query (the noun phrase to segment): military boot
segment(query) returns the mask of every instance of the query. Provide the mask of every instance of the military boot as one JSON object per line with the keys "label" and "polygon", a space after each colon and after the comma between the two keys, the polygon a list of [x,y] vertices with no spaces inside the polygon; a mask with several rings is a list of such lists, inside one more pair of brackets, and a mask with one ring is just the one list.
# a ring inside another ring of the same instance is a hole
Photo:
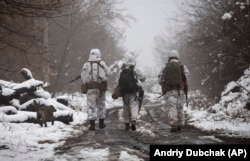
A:
{"label": "military boot", "polygon": [[89,121],[90,125],[89,130],[95,130],[95,120],[91,120]]}
{"label": "military boot", "polygon": [[130,128],[130,123],[125,123],[125,129],[127,132]]}
{"label": "military boot", "polygon": [[178,130],[177,126],[173,125],[172,126],[172,127],[170,131],[171,132],[177,132]]}
{"label": "military boot", "polygon": [[132,122],[131,126],[131,130],[135,131],[136,129],[135,123],[134,125]]}
{"label": "military boot", "polygon": [[178,133],[179,132],[181,132],[182,126],[177,126]]}
{"label": "military boot", "polygon": [[99,128],[102,129],[106,127],[106,124],[104,123],[104,119],[99,119]]}

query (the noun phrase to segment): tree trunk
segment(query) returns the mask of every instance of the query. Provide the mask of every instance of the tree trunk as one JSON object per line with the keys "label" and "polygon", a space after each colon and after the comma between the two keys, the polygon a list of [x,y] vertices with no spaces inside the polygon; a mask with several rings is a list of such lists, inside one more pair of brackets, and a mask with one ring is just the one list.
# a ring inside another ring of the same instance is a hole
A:
{"label": "tree trunk", "polygon": [[50,82],[50,61],[49,57],[50,59],[49,44],[49,22],[48,18],[42,18],[43,24],[44,24],[43,37],[43,43],[42,47],[43,53],[43,60],[44,58],[43,65],[43,71],[44,81],[46,82]]}

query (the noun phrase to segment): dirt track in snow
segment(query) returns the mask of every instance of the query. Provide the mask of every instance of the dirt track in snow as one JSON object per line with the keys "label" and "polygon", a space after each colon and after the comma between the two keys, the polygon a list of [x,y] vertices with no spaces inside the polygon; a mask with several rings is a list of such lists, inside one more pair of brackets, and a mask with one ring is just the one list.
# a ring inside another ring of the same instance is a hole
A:
{"label": "dirt track in snow", "polygon": [[130,155],[135,155],[144,160],[149,160],[149,146],[152,144],[218,144],[250,144],[250,139],[245,139],[229,138],[203,132],[191,126],[185,126],[181,132],[175,133],[170,133],[170,126],[167,125],[164,118],[165,114],[161,111],[159,107],[155,106],[144,106],[145,113],[138,122],[137,129],[136,131],[125,131],[125,126],[121,119],[121,106],[107,111],[108,115],[106,121],[107,127],[104,129],[99,129],[98,126],[98,122],[97,122],[95,131],[90,131],[86,130],[87,124],[81,126],[77,126],[74,128],[80,129],[84,128],[81,133],[76,136],[67,139],[65,145],[60,147],[56,148],[56,155],[66,154],[70,156],[76,160],[82,158],[76,158],[81,149],[86,148],[102,149],[107,148],[109,149],[109,161],[115,161],[119,158],[121,151],[127,151]]}
{"label": "dirt track in snow", "polygon": [[[83,125],[74,127],[82,132],[76,135],[72,135],[72,137],[65,140],[66,141],[64,145],[55,149],[57,155],[65,154],[69,155],[70,160],[81,160],[81,158],[77,158],[79,152],[84,148],[89,148],[100,149],[109,148],[109,161],[117,161],[122,151],[127,151],[129,154],[137,156],[143,160],[149,160],[149,148],[151,144],[167,144],[171,145],[184,144],[250,144],[250,139],[231,138],[222,136],[218,134],[214,134],[202,131],[193,127],[188,125],[184,126],[181,132],[175,133],[170,133],[170,126],[167,125],[167,121],[166,112],[162,111],[161,106],[162,106],[160,101],[154,103],[149,104],[148,98],[146,96],[143,102],[143,106],[141,111],[141,115],[142,114],[137,123],[137,131],[125,131],[125,127],[122,118],[122,107],[113,108],[107,111],[107,117],[105,121],[108,126],[104,129],[99,129],[98,126],[98,122],[97,122],[95,131],[88,131],[87,128],[88,124],[87,123]],[[147,85],[145,89],[150,92],[150,85],[151,87],[154,82],[149,85]]]}

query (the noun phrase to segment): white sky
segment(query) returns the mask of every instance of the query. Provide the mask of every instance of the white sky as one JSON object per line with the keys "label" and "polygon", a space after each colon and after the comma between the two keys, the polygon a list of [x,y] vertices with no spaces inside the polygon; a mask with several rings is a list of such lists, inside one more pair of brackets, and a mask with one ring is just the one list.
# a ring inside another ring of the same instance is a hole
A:
{"label": "white sky", "polygon": [[138,66],[150,67],[154,67],[156,63],[155,62],[153,54],[152,56],[154,45],[155,45],[154,40],[155,36],[159,35],[160,33],[164,32],[164,28],[166,27],[166,18],[174,15],[175,11],[175,7],[174,0],[124,0],[122,8],[123,7],[127,9],[127,13],[131,14],[136,20],[136,22],[132,21],[130,23],[131,27],[126,29],[126,47],[131,51],[135,51],[141,53],[137,61]]}

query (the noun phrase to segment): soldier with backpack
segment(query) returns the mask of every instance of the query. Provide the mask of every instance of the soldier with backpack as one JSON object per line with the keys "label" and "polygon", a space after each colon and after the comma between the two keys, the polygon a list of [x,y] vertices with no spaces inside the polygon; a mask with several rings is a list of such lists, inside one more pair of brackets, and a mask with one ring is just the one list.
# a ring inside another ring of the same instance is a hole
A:
{"label": "soldier with backpack", "polygon": [[[135,69],[135,64],[136,66],[135,60],[132,56],[128,56],[124,58],[123,63],[121,70],[118,74],[115,81],[115,89],[119,88],[123,101],[123,116],[125,124],[125,130],[130,130],[130,129],[134,131],[136,130],[136,122],[139,111],[140,97],[143,91],[141,86],[139,86],[139,84],[138,80],[142,82],[146,81],[146,77],[139,69]],[[112,97],[115,99],[113,96]]]}
{"label": "soldier with backpack", "polygon": [[88,118],[90,125],[89,130],[95,130],[95,121],[98,117],[99,119],[99,128],[102,129],[106,127],[104,121],[106,114],[106,110],[105,103],[106,99],[105,92],[107,89],[107,82],[108,76],[112,75],[112,73],[110,69],[106,64],[101,58],[101,53],[99,49],[92,49],[90,52],[89,59],[83,66],[81,74],[81,77],[83,82],[82,89],[83,93],[86,93],[87,97],[87,108]]}
{"label": "soldier with backpack", "polygon": [[171,126],[171,132],[179,132],[184,124],[184,113],[183,106],[186,101],[185,93],[187,96],[187,82],[189,78],[190,74],[190,73],[187,67],[181,63],[179,59],[179,55],[178,51],[174,50],[173,50],[169,52],[168,57],[168,61],[165,66],[161,71],[158,77],[159,79],[159,84],[161,85],[162,89],[162,94],[166,96],[165,97],[167,104],[168,111],[169,123]]}

